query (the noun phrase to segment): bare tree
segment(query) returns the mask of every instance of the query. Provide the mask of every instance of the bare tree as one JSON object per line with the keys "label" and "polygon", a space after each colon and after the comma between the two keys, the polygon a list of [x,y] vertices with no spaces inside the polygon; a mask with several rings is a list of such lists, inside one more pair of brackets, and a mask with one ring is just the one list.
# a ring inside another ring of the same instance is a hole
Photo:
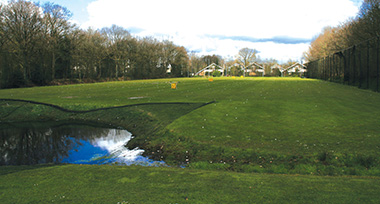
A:
{"label": "bare tree", "polygon": [[252,64],[256,59],[256,54],[260,52],[255,49],[245,48],[241,48],[243,49],[240,49],[238,54],[236,58],[237,58],[237,62],[243,67],[244,71],[243,75],[245,76],[246,68]]}
{"label": "bare tree", "polygon": [[51,55],[51,79],[54,80],[55,78],[56,66],[56,62],[58,58],[57,53],[58,55],[59,49],[59,44],[65,33],[69,31],[71,27],[68,21],[71,17],[72,13],[64,7],[59,5],[48,2],[42,6],[44,14],[44,19],[43,17],[45,36],[46,34],[45,40],[47,41],[46,46],[48,50],[47,53]]}
{"label": "bare tree", "polygon": [[1,49],[5,43],[7,39],[5,35],[5,29],[4,24],[5,26],[4,19],[4,7],[0,2],[0,51]]}
{"label": "bare tree", "polygon": [[121,70],[124,74],[125,73],[125,69],[124,65],[126,65],[128,60],[127,54],[128,56],[128,51],[127,47],[128,41],[131,37],[130,33],[128,31],[121,27],[114,25],[110,26],[112,27],[102,29],[101,32],[106,38],[108,42],[108,50],[109,54],[115,62],[115,77],[118,78]]}
{"label": "bare tree", "polygon": [[[189,71],[189,57],[185,48],[176,45],[169,41],[162,41],[152,38],[133,38],[126,29],[115,25],[99,30],[83,30],[70,23],[71,12],[59,5],[48,3],[42,5],[26,0],[10,0],[8,4],[0,4],[0,87],[18,87],[28,85],[44,85],[58,81],[54,79],[97,79],[106,77],[113,78],[129,76],[134,79],[147,78],[159,78],[167,76],[167,68],[170,64],[172,68],[172,76],[185,76]],[[194,58],[192,64],[202,64],[202,59]],[[215,55],[211,58],[220,61]]]}
{"label": "bare tree", "polygon": [[18,68],[22,73],[24,82],[28,82],[31,78],[31,64],[32,58],[36,53],[36,45],[39,41],[40,43],[42,26],[41,21],[41,13],[39,7],[33,3],[28,1],[22,0],[12,1],[3,9],[3,21],[6,32],[3,36],[7,38],[10,43],[9,51],[15,54],[18,62]]}
{"label": "bare tree", "polygon": [[351,46],[353,46],[371,38],[380,36],[380,0],[364,0],[357,16],[353,18],[348,19],[347,22],[335,27],[325,27],[320,35],[319,35],[312,41],[308,51],[304,53],[304,55],[307,61],[311,61],[322,58],[335,53]]}

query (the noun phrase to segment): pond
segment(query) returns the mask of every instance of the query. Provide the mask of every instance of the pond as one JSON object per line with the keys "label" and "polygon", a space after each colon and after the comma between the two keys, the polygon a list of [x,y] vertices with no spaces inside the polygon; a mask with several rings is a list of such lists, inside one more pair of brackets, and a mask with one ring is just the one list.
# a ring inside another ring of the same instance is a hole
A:
{"label": "pond", "polygon": [[79,124],[37,123],[18,123],[14,124],[0,124],[0,165],[31,165],[47,163],[97,164],[113,164],[132,165],[157,166],[165,166],[165,163],[161,161],[154,161],[148,158],[141,156],[144,150],[137,148],[130,150],[125,146],[129,140],[133,138],[131,133],[123,129],[111,128],[106,128],[95,126]]}

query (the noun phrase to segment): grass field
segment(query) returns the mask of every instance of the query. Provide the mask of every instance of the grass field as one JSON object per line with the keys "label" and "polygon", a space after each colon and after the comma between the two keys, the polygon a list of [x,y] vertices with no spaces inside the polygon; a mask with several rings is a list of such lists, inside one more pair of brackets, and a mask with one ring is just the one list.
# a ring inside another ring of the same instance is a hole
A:
{"label": "grass field", "polygon": [[[145,103],[145,105],[128,107],[84,113],[75,113],[63,112],[50,107],[19,102],[0,101],[0,121],[11,122],[33,120],[74,120],[109,124],[126,128],[137,137],[128,144],[130,147],[138,146],[146,150],[146,154],[156,159],[162,159],[173,166],[182,165],[191,170],[175,169],[137,169],[148,172],[172,171],[178,175],[191,171],[215,175],[214,179],[205,180],[201,185],[211,185],[225,175],[248,177],[237,181],[223,181],[236,184],[238,189],[244,185],[245,180],[262,178],[273,181],[261,197],[254,198],[276,203],[279,200],[271,200],[270,193],[284,193],[276,182],[289,182],[297,178],[310,188],[294,184],[292,193],[299,196],[289,198],[286,202],[308,199],[318,202],[313,196],[320,195],[329,201],[336,202],[326,188],[330,185],[343,195],[351,195],[355,203],[360,190],[379,189],[379,178],[331,177],[318,177],[305,175],[343,175],[380,176],[380,94],[343,85],[316,80],[293,78],[215,78],[213,82],[200,78],[190,79],[167,79],[134,81],[18,89],[0,90],[0,98],[29,100],[53,104],[72,110],[89,110],[97,108],[112,107]],[[78,169],[83,168],[78,166],[57,166],[42,169],[48,172],[53,169],[58,172],[60,168]],[[84,171],[98,172],[105,167],[83,167]],[[4,175],[2,179],[9,180],[11,175],[22,175],[30,170]],[[225,194],[229,186],[224,191],[223,198],[229,197],[231,202],[238,202],[234,196]],[[360,188],[350,187],[360,180],[367,185]],[[369,202],[380,200],[379,196],[368,195]],[[111,167],[131,171],[136,171],[136,167]],[[293,175],[246,174],[252,172],[286,174]],[[174,90],[170,89],[170,82],[178,82],[178,88]],[[322,184],[308,181],[316,179],[327,183]],[[198,197],[196,203],[209,197],[208,192],[206,197]],[[321,194],[311,193],[313,189],[319,189]],[[138,203],[144,203],[148,201],[131,199]],[[314,194],[304,198],[299,194]],[[272,199],[283,198],[277,194]],[[179,181],[174,184],[182,184],[186,181]],[[195,176],[184,176],[185,180]]]}
{"label": "grass field", "polygon": [[380,187],[380,178],[336,177],[289,175],[251,174],[244,173],[166,168],[108,166],[64,165],[62,166],[7,167],[0,168],[0,203],[114,203],[211,203],[378,203],[380,199],[379,193]]}

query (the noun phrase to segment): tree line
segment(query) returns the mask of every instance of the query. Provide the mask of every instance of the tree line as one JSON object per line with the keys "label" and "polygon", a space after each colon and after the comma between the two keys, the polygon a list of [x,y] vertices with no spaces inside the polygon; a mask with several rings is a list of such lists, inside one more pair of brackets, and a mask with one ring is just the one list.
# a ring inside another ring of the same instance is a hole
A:
{"label": "tree line", "polygon": [[380,33],[380,0],[364,0],[359,10],[359,13],[354,17],[349,19],[344,23],[338,26],[334,27],[325,27],[322,32],[322,33],[315,37],[310,46],[307,52],[304,53],[304,56],[307,61],[313,61],[336,53],[370,39],[372,38],[379,37]]}
{"label": "tree line", "polygon": [[[66,8],[50,2],[42,4],[36,3],[26,0],[11,0],[6,4],[0,4],[0,88],[6,88],[21,87],[37,85],[37,86],[61,83],[83,81],[125,80],[130,79],[148,79],[170,77],[187,77],[213,63],[229,69],[228,75],[245,75],[244,68],[253,62],[266,64],[266,73],[271,73],[270,67],[279,63],[274,59],[267,59],[263,60],[257,55],[259,51],[248,48],[242,48],[234,59],[229,60],[217,55],[198,56],[197,52],[188,52],[183,46],[179,46],[168,40],[158,40],[152,37],[134,37],[125,28],[115,25],[96,30],[90,28],[85,31],[69,21],[73,14]],[[273,74],[278,77],[278,72]]]}
{"label": "tree line", "polygon": [[[188,53],[184,47],[176,45],[168,40],[159,41],[152,37],[138,38],[133,36],[125,29],[115,25],[97,30],[91,29],[83,30],[69,21],[73,14],[64,7],[51,3],[39,4],[24,0],[13,0],[4,5],[0,3],[0,88],[20,87],[34,85],[46,85],[58,80],[78,80],[121,79],[137,79],[158,78],[171,76],[175,77],[184,76],[190,63]],[[171,70],[170,75],[166,72],[170,64]]]}

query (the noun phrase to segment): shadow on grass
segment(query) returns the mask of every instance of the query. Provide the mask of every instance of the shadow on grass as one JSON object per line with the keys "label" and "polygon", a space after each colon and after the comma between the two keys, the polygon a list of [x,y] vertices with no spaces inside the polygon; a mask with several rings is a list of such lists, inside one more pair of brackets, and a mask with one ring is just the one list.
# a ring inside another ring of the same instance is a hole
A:
{"label": "shadow on grass", "polygon": [[[131,107],[143,106],[162,105],[184,105],[201,104],[198,108],[214,103],[216,101],[212,101],[207,103],[197,103],[179,102],[149,103],[145,103],[135,104],[120,106],[112,107],[100,108],[88,110],[71,110],[52,104],[27,100],[15,99],[0,99],[0,101],[7,102],[18,102],[30,104],[41,105],[53,108],[64,112],[73,113],[87,113],[99,111],[107,110],[124,108]],[[14,111],[21,107],[15,107]]]}
{"label": "shadow on grass", "polygon": [[[152,121],[153,119],[164,120],[163,122],[167,124],[182,116],[187,114],[192,111],[215,102],[213,101],[206,103],[171,102],[163,103],[143,103],[112,107],[100,108],[85,110],[70,110],[56,105],[45,103],[26,100],[12,99],[0,99],[0,118],[0,122],[21,122],[30,121],[53,120],[76,119],[82,120],[86,118],[81,116],[87,116],[91,121],[91,116],[96,115],[110,115],[110,113],[119,115],[122,113],[133,114],[132,112],[136,111],[141,113],[145,112],[147,117],[151,117]],[[110,121],[121,118],[117,117]]]}

